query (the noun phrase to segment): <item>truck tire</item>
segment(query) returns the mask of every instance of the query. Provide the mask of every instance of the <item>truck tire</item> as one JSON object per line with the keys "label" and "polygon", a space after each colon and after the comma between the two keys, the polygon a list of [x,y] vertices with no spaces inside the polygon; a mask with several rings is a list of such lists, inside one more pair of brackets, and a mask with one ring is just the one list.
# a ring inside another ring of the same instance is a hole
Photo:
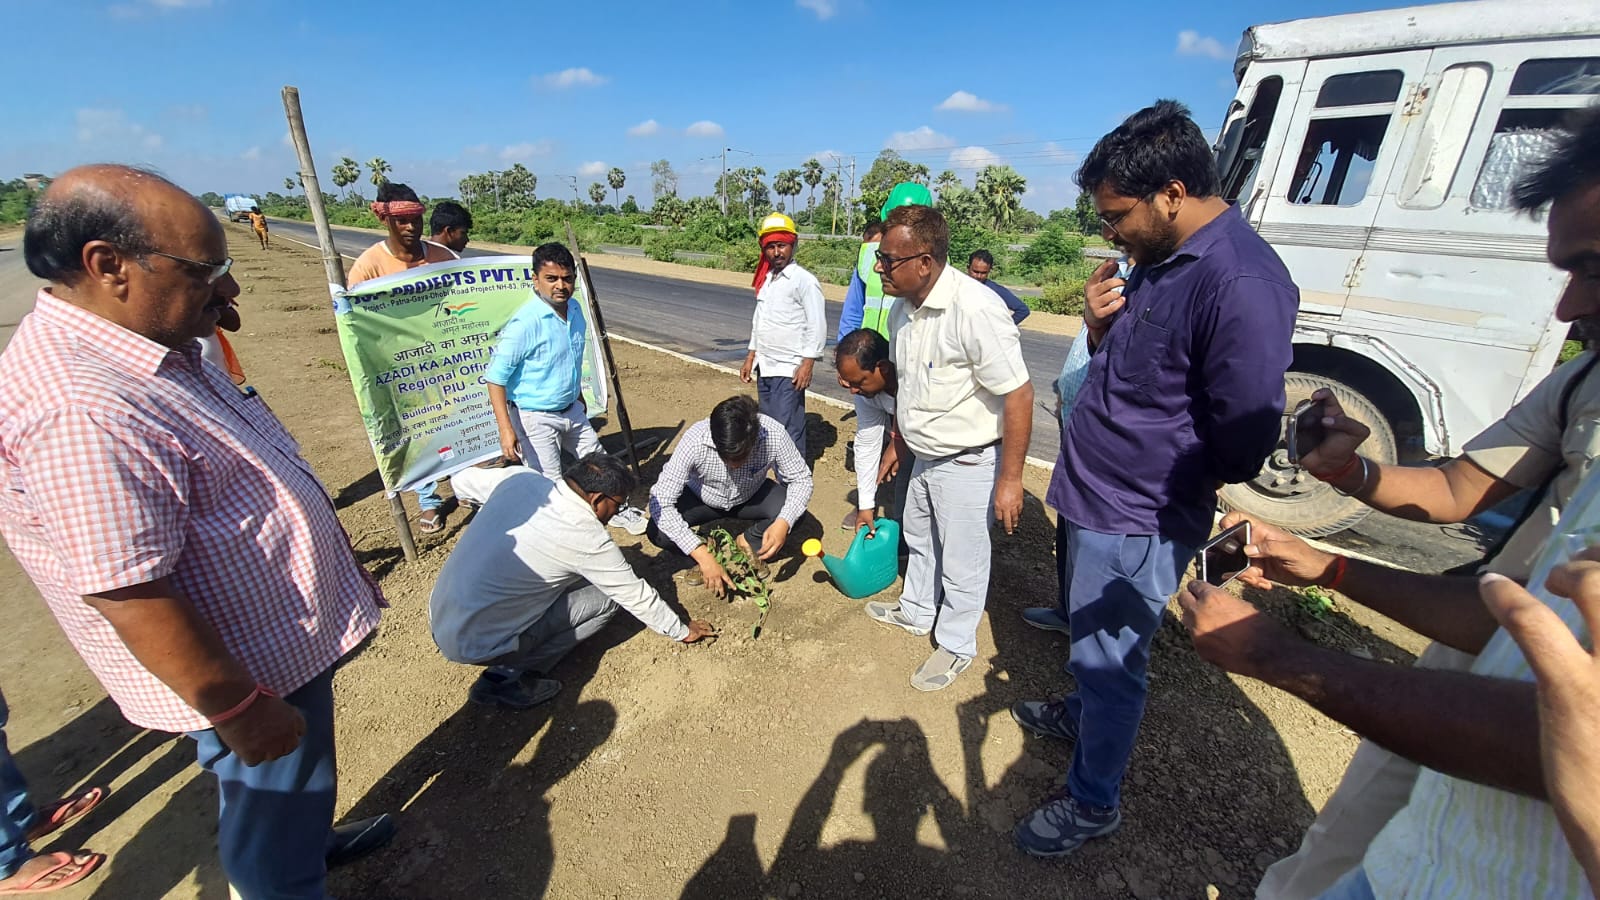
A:
{"label": "truck tire", "polygon": [[[1366,517],[1372,510],[1355,498],[1343,496],[1302,469],[1288,463],[1286,446],[1281,436],[1276,448],[1263,465],[1261,473],[1252,481],[1224,486],[1219,496],[1223,509],[1243,511],[1300,536],[1321,537],[1347,529]],[[1346,415],[1370,427],[1371,434],[1361,447],[1361,455],[1376,463],[1395,464],[1398,450],[1391,425],[1371,400],[1354,388],[1331,377],[1291,371],[1285,375],[1286,398],[1285,421],[1297,404],[1319,387],[1332,389]]]}

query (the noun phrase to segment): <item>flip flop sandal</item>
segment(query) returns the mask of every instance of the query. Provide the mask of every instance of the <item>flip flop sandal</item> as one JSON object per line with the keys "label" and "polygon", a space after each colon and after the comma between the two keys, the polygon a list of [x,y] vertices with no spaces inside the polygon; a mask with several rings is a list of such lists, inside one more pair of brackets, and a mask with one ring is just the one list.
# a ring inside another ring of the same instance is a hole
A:
{"label": "flip flop sandal", "polygon": [[37,810],[42,822],[26,835],[29,842],[36,841],[58,830],[69,822],[82,816],[93,810],[108,794],[106,788],[93,787],[74,797],[63,799]]}
{"label": "flip flop sandal", "polygon": [[431,510],[423,513],[418,519],[419,529],[423,534],[434,534],[443,530],[445,523],[444,517],[437,512]]}
{"label": "flip flop sandal", "polygon": [[[94,872],[106,859],[105,854],[84,852],[77,854],[57,852],[41,855],[54,861],[58,864],[41,873],[29,882],[11,887],[0,888],[0,896],[42,894],[56,891],[78,883]],[[53,882],[47,880],[67,869],[73,870]]]}

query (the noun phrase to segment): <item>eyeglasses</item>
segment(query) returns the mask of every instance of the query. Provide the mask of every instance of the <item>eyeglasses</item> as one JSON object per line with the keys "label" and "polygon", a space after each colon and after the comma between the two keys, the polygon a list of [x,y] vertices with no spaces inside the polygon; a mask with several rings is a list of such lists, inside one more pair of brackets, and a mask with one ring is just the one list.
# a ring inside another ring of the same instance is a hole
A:
{"label": "eyeglasses", "polygon": [[878,250],[873,252],[877,261],[883,268],[884,273],[890,272],[900,264],[906,261],[931,254],[925,252],[899,257],[894,257],[887,254],[881,250]]}
{"label": "eyeglasses", "polygon": [[1097,214],[1097,218],[1103,227],[1109,229],[1115,234],[1121,237],[1120,233],[1116,226],[1122,221],[1134,210],[1149,199],[1148,197],[1141,197],[1134,205],[1123,211],[1112,218]]}
{"label": "eyeglasses", "polygon": [[208,270],[204,280],[208,284],[214,284],[229,272],[234,261],[230,256],[219,262],[212,262],[195,260],[160,251],[149,250],[147,254],[164,257],[187,265],[198,270]]}

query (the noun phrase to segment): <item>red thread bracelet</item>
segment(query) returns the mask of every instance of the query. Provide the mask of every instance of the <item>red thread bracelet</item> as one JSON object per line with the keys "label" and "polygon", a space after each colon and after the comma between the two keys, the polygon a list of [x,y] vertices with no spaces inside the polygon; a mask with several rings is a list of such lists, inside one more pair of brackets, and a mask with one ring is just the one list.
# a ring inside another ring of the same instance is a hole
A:
{"label": "red thread bracelet", "polygon": [[1334,573],[1332,578],[1324,587],[1330,590],[1337,590],[1346,574],[1348,566],[1348,558],[1342,555],[1335,556]]}
{"label": "red thread bracelet", "polygon": [[274,692],[258,683],[247,696],[233,707],[217,715],[207,717],[208,721],[213,727],[223,724],[236,718],[246,712],[252,704],[262,696],[275,697],[279,696]]}
{"label": "red thread bracelet", "polygon": [[1313,477],[1323,482],[1328,483],[1336,481],[1353,471],[1360,461],[1359,455],[1353,455],[1345,465],[1335,472],[1312,472]]}

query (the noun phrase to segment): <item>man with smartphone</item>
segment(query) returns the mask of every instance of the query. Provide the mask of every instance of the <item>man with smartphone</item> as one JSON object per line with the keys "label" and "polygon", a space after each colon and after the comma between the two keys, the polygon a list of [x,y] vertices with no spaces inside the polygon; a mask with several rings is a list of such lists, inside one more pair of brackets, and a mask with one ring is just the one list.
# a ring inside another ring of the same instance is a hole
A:
{"label": "man with smartphone", "polygon": [[1104,263],[1087,285],[1084,324],[1093,358],[1065,429],[1047,500],[1059,512],[1057,548],[1066,621],[1072,640],[1069,668],[1078,689],[1059,701],[1017,703],[1013,717],[1030,732],[1075,743],[1066,788],[1021,821],[1014,832],[1018,848],[1034,856],[1062,856],[1120,826],[1120,785],[1144,711],[1150,642],[1190,560],[1210,532],[1218,485],[1252,478],[1279,439],[1298,292],[1277,255],[1218,193],[1218,176],[1207,140],[1180,103],[1161,101],[1135,114],[1098,142],[1077,173],[1078,185],[1093,197],[1104,237],[1136,263],[1130,279],[1117,278],[1115,261]]}

